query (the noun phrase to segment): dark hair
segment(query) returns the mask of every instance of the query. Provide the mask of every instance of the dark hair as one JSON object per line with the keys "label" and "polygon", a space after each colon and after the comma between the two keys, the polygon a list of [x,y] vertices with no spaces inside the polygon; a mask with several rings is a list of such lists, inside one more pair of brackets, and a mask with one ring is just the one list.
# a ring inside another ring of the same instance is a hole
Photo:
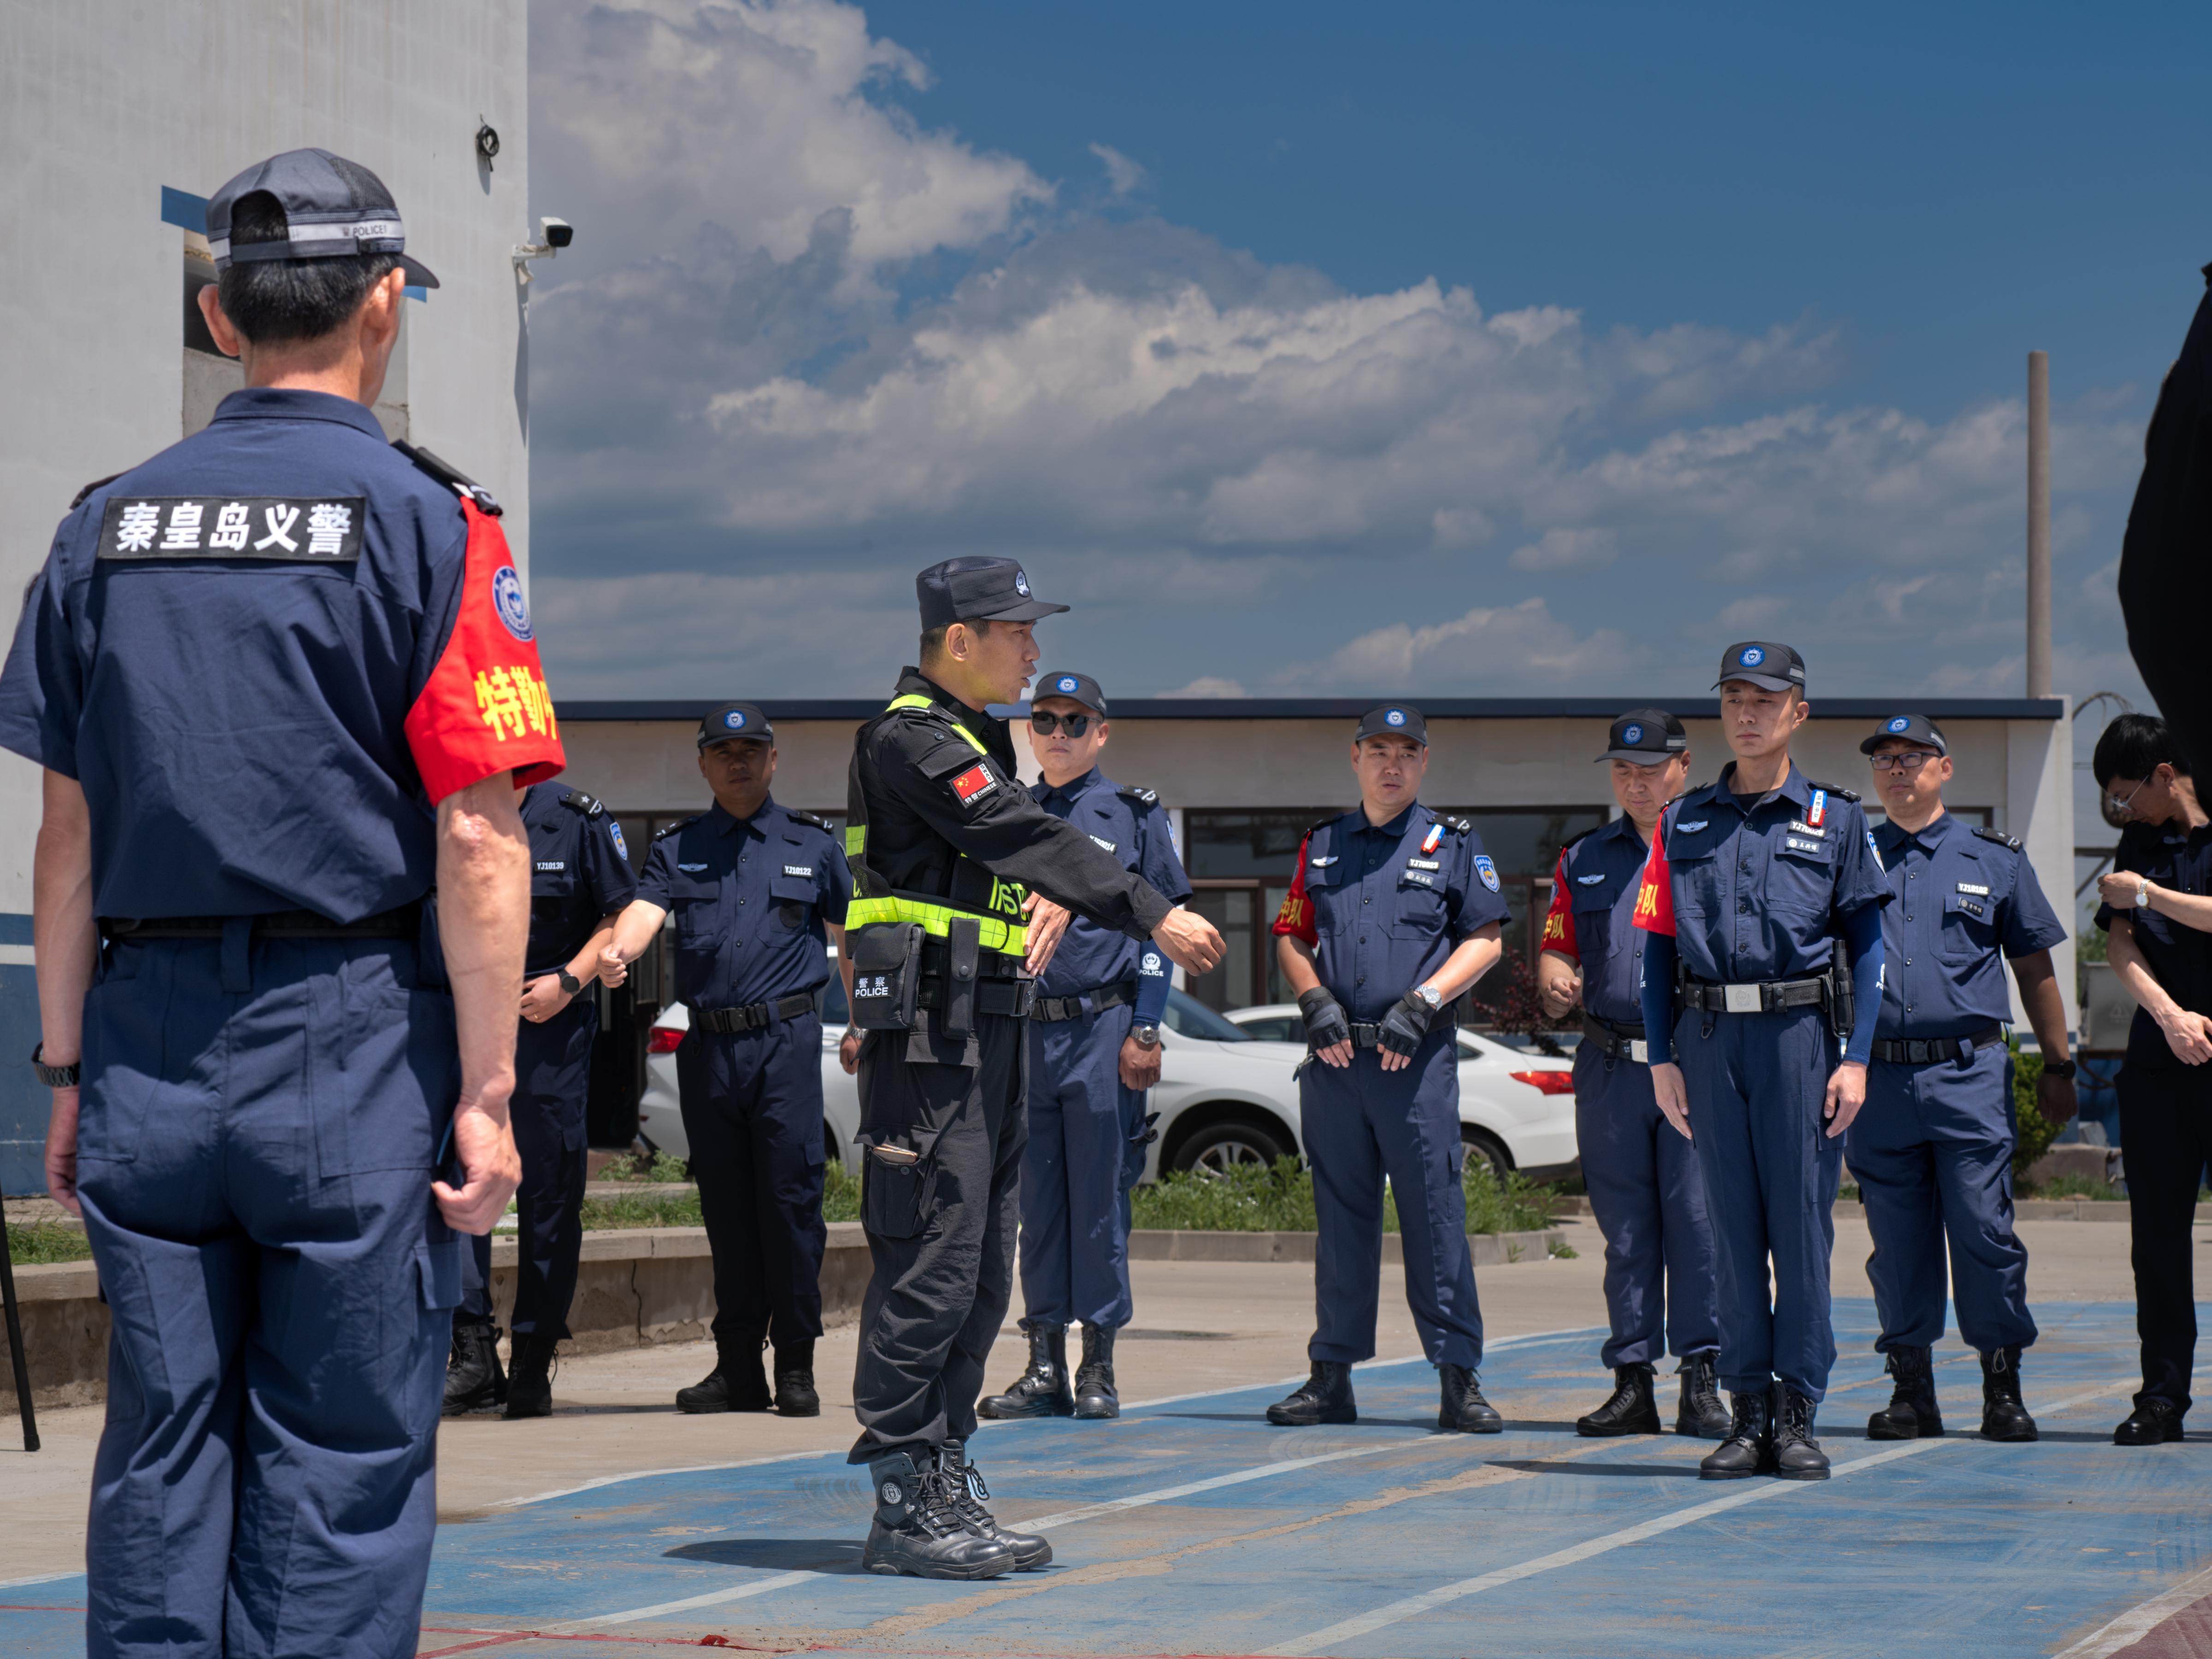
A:
{"label": "dark hair", "polygon": [[[319,338],[343,326],[357,313],[371,287],[399,264],[398,257],[388,252],[300,259],[232,262],[220,276],[218,291],[223,313],[241,335],[254,343]],[[285,212],[272,193],[260,190],[242,195],[233,206],[231,226],[232,247],[287,240],[289,233]]]}
{"label": "dark hair", "polygon": [[[924,630],[920,638],[920,661],[925,662],[943,653],[949,628],[949,625]],[[992,626],[990,619],[963,620],[960,624],[968,627],[979,635],[988,635]]]}
{"label": "dark hair", "polygon": [[2177,775],[2189,775],[2190,765],[2166,722],[2159,717],[2132,712],[2118,715],[2100,735],[2093,754],[2092,769],[2098,787],[2105,789],[2116,776],[2139,781],[2148,779],[2160,763],[2170,765]]}

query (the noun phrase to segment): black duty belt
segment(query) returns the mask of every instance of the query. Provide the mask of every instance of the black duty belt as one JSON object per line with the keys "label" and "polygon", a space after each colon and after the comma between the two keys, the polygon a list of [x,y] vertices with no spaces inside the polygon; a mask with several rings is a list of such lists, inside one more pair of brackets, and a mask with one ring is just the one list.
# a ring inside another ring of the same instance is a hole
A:
{"label": "black duty belt", "polygon": [[1644,1026],[1640,1023],[1609,1022],[1585,1012],[1582,1020],[1583,1047],[1593,1047],[1606,1060],[1628,1059],[1638,1063],[1649,1063]]}
{"label": "black duty belt", "polygon": [[1029,1016],[1034,1022],[1060,1023],[1081,1018],[1087,1012],[1102,1012],[1109,1008],[1135,1002],[1138,987],[1133,981],[1127,981],[1091,988],[1073,996],[1060,998],[1036,997]]}
{"label": "black duty belt", "polygon": [[1994,1024],[1968,1036],[1933,1039],[1895,1040],[1875,1039],[1871,1047],[1871,1059],[1887,1063],[1917,1065],[1940,1061],[1971,1060],[1978,1049],[2001,1044],[2004,1039],[2002,1026]]}
{"label": "black duty belt", "polygon": [[255,937],[303,939],[412,939],[419,936],[422,927],[421,905],[412,903],[347,922],[337,922],[313,911],[300,909],[261,914],[246,917],[200,916],[151,918],[99,918],[99,932],[112,940],[221,939],[235,922],[248,922]]}
{"label": "black duty belt", "polygon": [[691,1020],[696,1028],[717,1034],[736,1034],[764,1028],[779,1021],[791,1019],[815,1010],[814,995],[801,992],[769,1002],[738,1006],[696,1011]]}
{"label": "black duty belt", "polygon": [[[1027,975],[1024,956],[984,950],[978,952],[977,978],[986,981],[1012,981]],[[948,948],[941,940],[926,939],[921,951],[920,965],[925,978],[942,979],[947,975],[950,959]]]}
{"label": "black duty belt", "polygon": [[1823,1006],[1827,996],[1825,977],[1730,983],[1705,981],[1692,977],[1686,979],[1680,988],[1682,1006],[1686,1010],[1718,1012],[1769,1012],[1799,1007]]}
{"label": "black duty belt", "polygon": [[[1035,981],[1030,979],[987,978],[974,988],[974,1008],[980,1014],[1027,1018],[1035,1002]],[[945,1005],[945,981],[941,977],[924,977],[917,988],[916,1006],[921,1009],[940,1009]]]}

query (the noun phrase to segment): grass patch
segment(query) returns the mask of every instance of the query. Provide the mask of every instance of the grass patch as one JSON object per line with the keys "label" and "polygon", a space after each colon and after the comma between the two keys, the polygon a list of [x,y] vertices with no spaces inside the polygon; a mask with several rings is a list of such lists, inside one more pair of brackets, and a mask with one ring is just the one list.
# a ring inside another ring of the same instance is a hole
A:
{"label": "grass patch", "polygon": [[582,1206],[581,1224],[585,1231],[665,1227],[696,1227],[704,1224],[699,1199],[696,1191],[679,1194],[625,1196],[609,1199],[586,1197]]}
{"label": "grass patch", "polygon": [[1562,1240],[1553,1239],[1549,1242],[1549,1255],[1553,1259],[1564,1260],[1578,1260],[1579,1253]]}
{"label": "grass patch", "polygon": [[41,1223],[7,1224],[6,1231],[9,1250],[13,1262],[18,1266],[45,1265],[90,1260],[91,1255],[88,1241],[82,1231],[52,1222]]}
{"label": "grass patch", "polygon": [[841,1159],[832,1157],[826,1166],[823,1209],[825,1222],[859,1221],[861,1218],[861,1182],[858,1176],[848,1173]]}
{"label": "grass patch", "polygon": [[2041,1199],[2079,1198],[2098,1200],[2124,1200],[2127,1195],[2106,1180],[2076,1174],[2061,1174],[2037,1186],[2032,1196]]}
{"label": "grass patch", "polygon": [[599,1181],[647,1182],[670,1184],[686,1182],[690,1179],[687,1163],[665,1152],[645,1153],[640,1150],[616,1159],[604,1167],[593,1179]]}
{"label": "grass patch", "polygon": [[[1271,1167],[1240,1166],[1218,1176],[1173,1172],[1154,1184],[1141,1187],[1132,1195],[1133,1224],[1136,1228],[1236,1231],[1316,1231],[1312,1175],[1294,1159],[1282,1158]],[[1510,1172],[1500,1182],[1480,1160],[1469,1159],[1463,1176],[1468,1232],[1481,1234],[1540,1231],[1550,1226],[1554,1192]],[[1384,1231],[1400,1231],[1394,1197],[1385,1196]]]}

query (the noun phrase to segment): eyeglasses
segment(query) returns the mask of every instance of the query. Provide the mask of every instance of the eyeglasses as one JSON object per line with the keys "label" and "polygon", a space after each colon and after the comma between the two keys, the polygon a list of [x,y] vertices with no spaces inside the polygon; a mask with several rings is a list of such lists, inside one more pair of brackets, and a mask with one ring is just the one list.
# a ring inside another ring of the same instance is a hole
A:
{"label": "eyeglasses", "polygon": [[1871,768],[1877,772],[1899,772],[1910,775],[1917,772],[1928,763],[1941,757],[1927,750],[1917,750],[1908,751],[1893,751],[1870,757]]}
{"label": "eyeglasses", "polygon": [[2123,813],[2129,811],[2133,799],[2150,781],[2147,778],[2139,781],[2126,797],[2123,798],[2106,791],[2106,799],[2115,811]]}
{"label": "eyeglasses", "polygon": [[1036,734],[1048,736],[1064,726],[1070,738],[1081,738],[1087,731],[1092,716],[1080,713],[1065,715],[1042,711],[1032,711],[1030,719],[1031,728]]}

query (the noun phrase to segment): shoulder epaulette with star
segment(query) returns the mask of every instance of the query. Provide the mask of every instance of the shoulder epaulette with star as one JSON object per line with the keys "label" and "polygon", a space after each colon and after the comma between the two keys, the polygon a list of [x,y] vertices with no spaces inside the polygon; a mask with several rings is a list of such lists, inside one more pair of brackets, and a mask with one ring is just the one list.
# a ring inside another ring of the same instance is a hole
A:
{"label": "shoulder epaulette with star", "polygon": [[1862,798],[1857,793],[1844,787],[1808,780],[1808,785],[1813,789],[1823,791],[1832,797],[1856,804],[1861,802]]}
{"label": "shoulder epaulette with star", "polygon": [[700,821],[706,815],[697,814],[671,823],[655,832],[653,840],[657,842]]}
{"label": "shoulder epaulette with star", "polygon": [[72,499],[70,504],[70,510],[73,512],[83,503],[94,493],[124,475],[118,473],[92,481],[82,488]]}
{"label": "shoulder epaulette with star", "polygon": [[1435,821],[1455,833],[1463,835],[1472,833],[1474,827],[1470,820],[1462,817],[1437,815]]}
{"label": "shoulder epaulette with star", "polygon": [[562,804],[580,812],[588,818],[595,818],[604,816],[605,810],[601,803],[583,791],[569,788],[563,795]]}
{"label": "shoulder epaulette with star", "polygon": [[2023,843],[2020,838],[2009,836],[2003,832],[1986,826],[1972,826],[1972,834],[1979,838],[1999,844],[2016,852],[2022,850]]}
{"label": "shoulder epaulette with star", "polygon": [[1143,807],[1158,805],[1159,798],[1156,791],[1138,786],[1127,785],[1116,785],[1116,793]]}
{"label": "shoulder epaulette with star", "polygon": [[490,492],[451,464],[427,450],[414,446],[403,440],[395,441],[391,445],[418,469],[445,487],[469,498],[483,513],[494,517],[501,516],[503,510]]}
{"label": "shoulder epaulette with star", "polygon": [[834,833],[833,827],[829,820],[817,814],[794,809],[785,808],[787,816],[795,820],[817,829],[826,833]]}

